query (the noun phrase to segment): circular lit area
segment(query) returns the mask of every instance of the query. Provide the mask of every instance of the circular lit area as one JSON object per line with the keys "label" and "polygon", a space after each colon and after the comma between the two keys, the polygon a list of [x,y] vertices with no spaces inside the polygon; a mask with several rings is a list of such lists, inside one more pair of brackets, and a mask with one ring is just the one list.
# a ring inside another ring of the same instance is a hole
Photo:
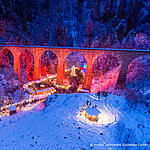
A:
{"label": "circular lit area", "polygon": [[85,117],[89,119],[91,121],[95,121],[96,123],[99,119],[99,116],[101,112],[95,107],[89,107],[85,109]]}
{"label": "circular lit area", "polygon": [[89,96],[89,100],[85,101],[86,103],[82,106],[84,107],[81,107],[77,116],[79,120],[82,120],[80,121],[85,122],[89,124],[93,124],[102,126],[105,125],[105,126],[107,125],[111,125],[117,122],[118,122],[119,119],[118,114],[118,110],[114,110],[116,109],[110,107],[107,103],[107,101],[106,97],[103,96],[103,93],[100,94],[100,98],[98,101],[97,98],[93,95],[94,96],[90,95]]}

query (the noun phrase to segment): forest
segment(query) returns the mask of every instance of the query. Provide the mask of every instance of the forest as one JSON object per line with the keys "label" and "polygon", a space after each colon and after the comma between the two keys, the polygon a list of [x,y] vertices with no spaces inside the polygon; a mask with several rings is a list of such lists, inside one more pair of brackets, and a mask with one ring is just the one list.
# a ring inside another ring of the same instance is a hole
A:
{"label": "forest", "polygon": [[73,1],[65,0],[58,1],[52,0],[31,0],[33,1],[25,0],[0,0],[0,43],[3,44],[30,45],[45,45],[65,47],[65,46],[72,47],[90,47],[113,48],[143,49],[149,49],[150,41],[150,4],[149,0],[82,0],[71,0]]}

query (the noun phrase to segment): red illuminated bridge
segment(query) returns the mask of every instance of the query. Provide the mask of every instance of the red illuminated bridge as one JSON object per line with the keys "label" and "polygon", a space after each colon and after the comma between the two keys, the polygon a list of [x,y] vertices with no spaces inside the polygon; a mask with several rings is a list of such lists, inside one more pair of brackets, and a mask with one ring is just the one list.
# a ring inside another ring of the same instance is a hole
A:
{"label": "red illuminated bridge", "polygon": [[38,46],[12,45],[1,45],[0,48],[0,56],[4,49],[10,50],[13,56],[14,60],[14,73],[19,74],[17,75],[21,76],[21,72],[20,59],[21,53],[24,49],[30,51],[34,58],[34,72],[33,76],[34,80],[36,80],[40,78],[41,70],[41,58],[42,54],[46,51],[51,51],[56,55],[58,59],[57,76],[57,83],[60,84],[63,82],[64,77],[65,67],[64,66],[66,57],[72,52],[78,52],[82,54],[85,58],[87,62],[87,66],[86,71],[84,83],[84,88],[89,89],[91,88],[92,78],[92,67],[95,59],[102,55],[107,54],[112,54],[116,56],[120,60],[121,64],[121,68],[117,83],[120,84],[125,84],[126,80],[127,72],[129,64],[136,58],[140,56],[149,55],[150,51],[142,50],[121,49],[115,49],[95,48],[80,48],[64,47],[60,47],[42,46]]}

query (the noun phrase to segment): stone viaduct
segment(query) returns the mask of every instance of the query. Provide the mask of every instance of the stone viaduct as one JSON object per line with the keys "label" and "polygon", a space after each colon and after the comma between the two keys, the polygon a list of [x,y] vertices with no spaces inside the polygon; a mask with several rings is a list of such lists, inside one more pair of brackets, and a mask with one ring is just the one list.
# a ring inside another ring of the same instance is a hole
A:
{"label": "stone viaduct", "polygon": [[89,89],[91,88],[92,78],[92,67],[95,59],[101,55],[108,54],[112,54],[116,56],[120,59],[121,63],[121,69],[118,80],[117,84],[123,84],[125,85],[128,67],[131,62],[136,58],[140,56],[149,55],[150,51],[148,50],[141,50],[121,49],[115,49],[95,48],[81,48],[65,47],[61,47],[41,46],[35,46],[15,45],[1,45],[0,48],[0,56],[4,49],[6,49],[10,50],[13,56],[14,60],[14,73],[17,73],[20,77],[21,72],[20,59],[21,52],[26,49],[32,53],[34,57],[34,75],[33,73],[34,80],[36,80],[40,78],[41,70],[41,58],[42,54],[46,51],[52,51],[56,55],[58,59],[57,76],[57,83],[60,84],[63,82],[64,77],[65,67],[64,66],[66,57],[72,52],[78,52],[82,54],[85,58],[87,62],[86,74],[85,75],[84,88]]}

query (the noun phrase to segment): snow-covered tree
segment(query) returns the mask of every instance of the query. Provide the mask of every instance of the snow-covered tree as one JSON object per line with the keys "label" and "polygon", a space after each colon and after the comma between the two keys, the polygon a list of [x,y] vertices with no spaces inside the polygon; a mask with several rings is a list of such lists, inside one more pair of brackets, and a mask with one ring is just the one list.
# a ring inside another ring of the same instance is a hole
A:
{"label": "snow-covered tree", "polygon": [[94,25],[93,21],[89,21],[87,22],[86,33],[86,40],[84,46],[86,47],[90,47],[92,43],[93,33]]}
{"label": "snow-covered tree", "polygon": [[106,40],[104,45],[106,48],[110,48],[111,44],[111,35],[108,35],[107,39]]}
{"label": "snow-covered tree", "polygon": [[126,0],[121,0],[119,5],[118,14],[118,18],[123,19],[125,18],[125,12]]}
{"label": "snow-covered tree", "polygon": [[96,48],[100,47],[98,38],[96,37],[93,42],[91,46],[89,47],[93,48]]}
{"label": "snow-covered tree", "polygon": [[147,49],[149,45],[149,41],[147,35],[143,33],[137,33],[134,39],[135,39],[136,48],[143,49]]}
{"label": "snow-covered tree", "polygon": [[110,13],[111,11],[111,5],[110,0],[106,0],[104,4],[103,15],[103,19],[104,21],[108,21],[111,15]]}

